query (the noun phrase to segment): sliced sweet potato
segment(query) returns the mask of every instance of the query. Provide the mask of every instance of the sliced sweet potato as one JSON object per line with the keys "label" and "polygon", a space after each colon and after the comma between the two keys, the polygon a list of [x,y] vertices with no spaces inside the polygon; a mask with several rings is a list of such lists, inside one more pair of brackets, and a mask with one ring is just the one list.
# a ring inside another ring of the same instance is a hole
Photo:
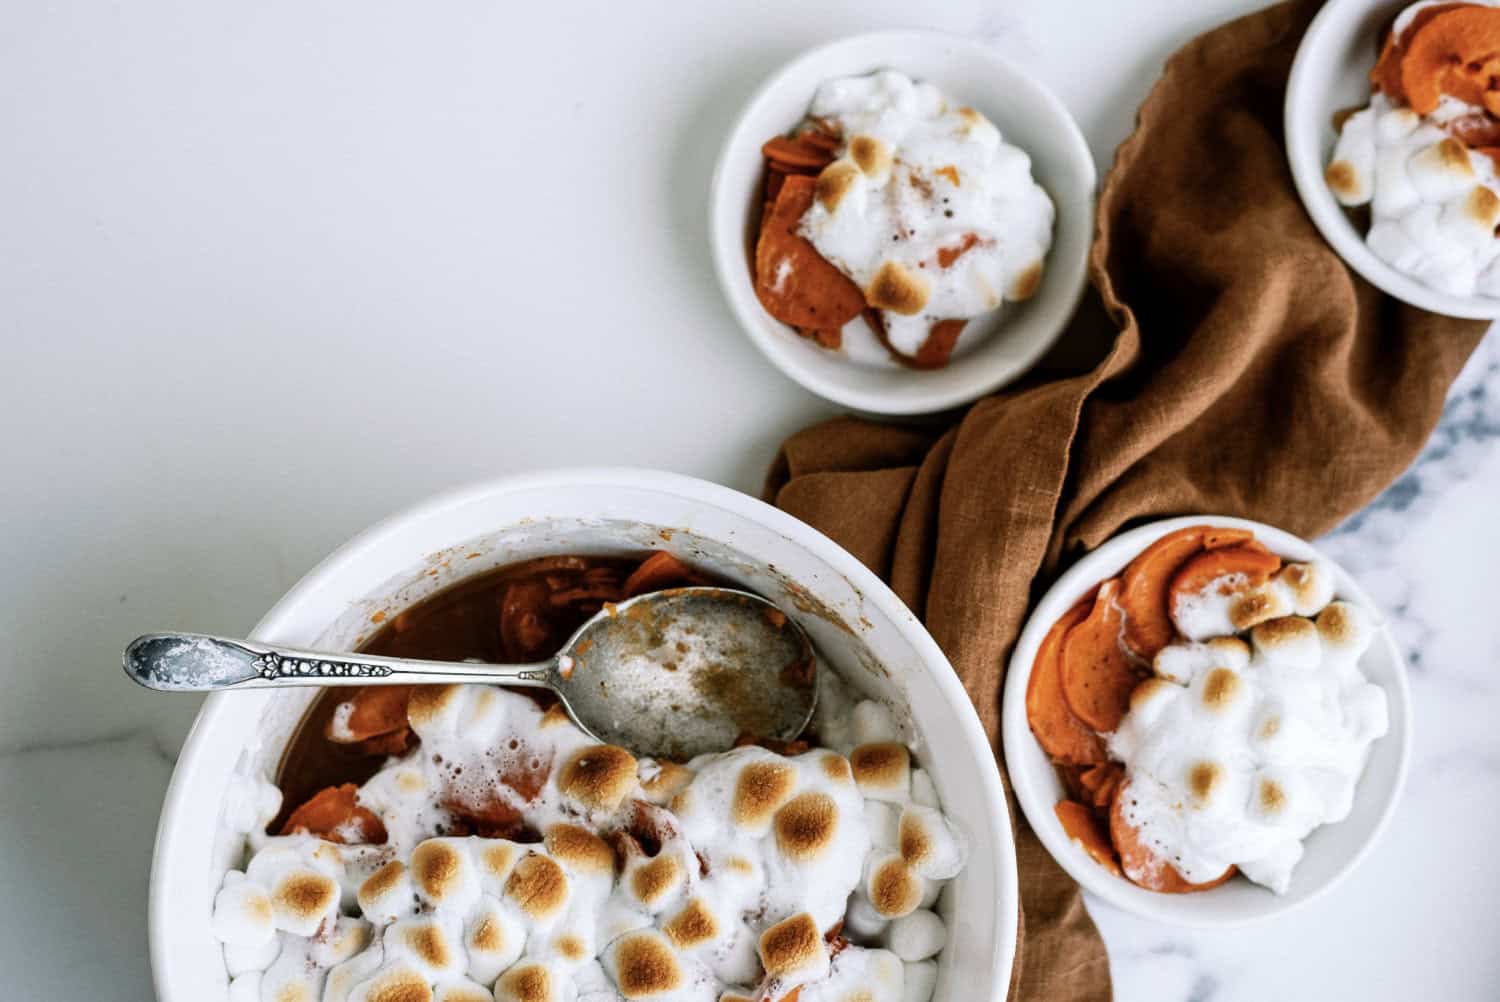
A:
{"label": "sliced sweet potato", "polygon": [[279,833],[285,835],[303,831],[333,842],[347,844],[364,844],[385,843],[387,833],[379,817],[356,802],[358,788],[352,783],[324,788],[292,812]]}
{"label": "sliced sweet potato", "polygon": [[626,598],[667,588],[706,584],[707,580],[686,563],[668,552],[658,551],[642,562],[625,581],[622,590]]}
{"label": "sliced sweet potato", "polygon": [[1116,601],[1120,588],[1120,579],[1111,579],[1101,584],[1087,617],[1064,635],[1061,651],[1061,673],[1064,696],[1070,709],[1083,723],[1099,732],[1113,731],[1128,710],[1129,698],[1140,678],[1120,640],[1123,627],[1123,617]]}
{"label": "sliced sweet potato", "polygon": [[1217,549],[1235,545],[1246,544],[1254,541],[1253,533],[1245,529],[1226,527],[1205,526],[1200,528],[1203,534],[1203,545],[1205,549]]}
{"label": "sliced sweet potato", "polygon": [[[1239,544],[1202,552],[1183,563],[1172,577],[1169,587],[1169,602],[1172,607],[1178,602],[1203,593],[1217,581],[1234,575],[1243,575],[1245,588],[1260,587],[1280,568],[1281,560],[1255,540]],[[1231,594],[1233,590],[1226,584],[1219,585],[1221,594]]]}
{"label": "sliced sweet potato", "polygon": [[1106,756],[1101,738],[1071,712],[1063,692],[1061,670],[1061,649],[1064,636],[1087,617],[1092,602],[1086,601],[1076,604],[1054,623],[1040,645],[1027,685],[1026,706],[1028,722],[1041,747],[1053,761],[1070,764],[1091,764],[1105,762]]}
{"label": "sliced sweet potato", "polygon": [[810,169],[817,172],[835,159],[834,153],[824,141],[811,140],[806,136],[793,137],[777,136],[765,142],[762,147],[762,156],[770,163],[794,169]]}
{"label": "sliced sweet potato", "polygon": [[1500,11],[1484,5],[1465,4],[1432,17],[1410,36],[1400,60],[1400,81],[1408,104],[1419,114],[1430,114],[1435,109],[1445,93],[1471,105],[1500,106],[1500,87],[1492,87],[1492,82],[1500,77]]}
{"label": "sliced sweet potato", "polygon": [[1406,104],[1406,97],[1401,78],[1402,61],[1413,37],[1438,15],[1467,6],[1464,2],[1436,5],[1417,11],[1400,36],[1393,31],[1387,33],[1380,55],[1370,74],[1371,85],[1394,101]]}
{"label": "sliced sweet potato", "polygon": [[1118,787],[1124,781],[1124,767],[1120,763],[1111,761],[1094,766],[1082,772],[1079,778],[1079,784],[1087,796],[1089,804],[1095,808],[1106,809],[1110,806]]}
{"label": "sliced sweet potato", "polygon": [[1139,554],[1126,568],[1122,575],[1118,602],[1125,617],[1125,625],[1122,640],[1132,653],[1147,662],[1176,635],[1168,611],[1168,587],[1175,571],[1204,546],[1205,527],[1195,526],[1178,530],[1160,538]]}
{"label": "sliced sweet potato", "polygon": [[1121,872],[1110,840],[1094,811],[1085,805],[1072,800],[1062,800],[1057,803],[1054,809],[1056,815],[1066,834],[1077,843],[1097,862],[1116,875]]}
{"label": "sliced sweet potato", "polygon": [[933,324],[926,338],[911,361],[913,367],[919,369],[937,369],[947,365],[966,323],[964,319],[944,319]]}
{"label": "sliced sweet potato", "polygon": [[865,310],[863,291],[796,232],[801,219],[815,198],[816,178],[794,174],[786,177],[769,212],[763,218],[755,255],[755,289],[762,304],[773,317],[794,327],[817,330],[840,328]]}
{"label": "sliced sweet potato", "polygon": [[1141,840],[1138,830],[1127,821],[1124,815],[1124,806],[1129,802],[1130,788],[1129,783],[1122,783],[1116,792],[1109,814],[1109,836],[1120,863],[1120,868],[1128,879],[1145,889],[1165,893],[1190,893],[1207,890],[1223,884],[1238,872],[1233,865],[1214,880],[1198,884],[1188,882],[1165,860],[1160,857]]}
{"label": "sliced sweet potato", "polygon": [[324,734],[330,741],[346,744],[362,743],[378,737],[400,733],[408,728],[407,703],[413,687],[408,685],[365,686],[355,690],[348,701],[352,706],[343,727],[335,733],[331,721]]}

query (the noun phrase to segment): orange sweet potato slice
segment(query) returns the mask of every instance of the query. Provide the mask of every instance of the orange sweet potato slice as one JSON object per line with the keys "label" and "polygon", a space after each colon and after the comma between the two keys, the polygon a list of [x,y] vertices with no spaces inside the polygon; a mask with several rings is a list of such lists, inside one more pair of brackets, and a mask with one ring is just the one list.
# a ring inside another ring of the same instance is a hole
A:
{"label": "orange sweet potato slice", "polygon": [[822,142],[802,137],[777,136],[765,142],[762,147],[762,155],[768,162],[794,168],[820,170],[835,159],[832,151]]}
{"label": "orange sweet potato slice", "polygon": [[769,213],[763,218],[755,255],[755,288],[762,305],[775,318],[794,327],[815,330],[839,329],[866,308],[862,290],[796,232],[801,219],[814,200],[816,179],[796,174],[785,177]]}
{"label": "orange sweet potato slice", "polygon": [[1111,804],[1115,794],[1124,777],[1124,768],[1120,763],[1111,761],[1094,766],[1082,772],[1079,778],[1079,784],[1087,796],[1089,805],[1106,810]]}
{"label": "orange sweet potato slice", "polygon": [[1120,640],[1124,619],[1116,601],[1120,588],[1119,579],[1111,579],[1101,584],[1088,616],[1065,634],[1061,650],[1061,673],[1064,696],[1070,709],[1083,723],[1100,732],[1113,731],[1128,710],[1129,698],[1140,678]]}
{"label": "orange sweet potato slice", "polygon": [[1168,585],[1178,568],[1203,548],[1205,531],[1200,525],[1171,532],[1154,542],[1131,561],[1121,576],[1121,586],[1118,602],[1126,619],[1122,640],[1135,656],[1149,661],[1163,647],[1170,643],[1175,634],[1168,610]]}
{"label": "orange sweet potato slice", "polygon": [[1401,64],[1413,37],[1434,18],[1443,13],[1469,6],[1462,3],[1439,4],[1416,12],[1404,31],[1398,37],[1394,31],[1388,33],[1377,61],[1370,74],[1371,83],[1377,89],[1398,103],[1406,103],[1406,96],[1401,79]]}
{"label": "orange sweet potato slice", "polygon": [[1120,871],[1111,842],[1092,809],[1073,800],[1062,800],[1056,804],[1054,811],[1066,834],[1083,848],[1094,860],[1114,874],[1119,875]]}
{"label": "orange sweet potato slice", "polygon": [[[1244,588],[1261,587],[1280,567],[1281,559],[1255,540],[1246,542],[1203,552],[1191,558],[1178,568],[1169,585],[1169,601],[1174,606],[1180,601],[1202,593],[1220,579],[1233,575],[1244,575]],[[1221,593],[1228,594],[1227,586],[1220,585]]]}
{"label": "orange sweet potato slice", "polygon": [[1487,6],[1468,4],[1437,14],[1410,35],[1400,62],[1401,85],[1408,104],[1419,114],[1428,114],[1435,110],[1442,95],[1447,94],[1473,105],[1500,105],[1500,93],[1487,99],[1490,92],[1500,90],[1490,84],[1500,76],[1500,11]]}
{"label": "orange sweet potato slice", "polygon": [[708,580],[676,556],[664,551],[658,551],[646,559],[627,578],[622,588],[626,598],[667,588],[706,584]]}
{"label": "orange sweet potato slice", "polygon": [[1105,762],[1106,757],[1103,745],[1098,735],[1074,715],[1063,694],[1061,670],[1061,647],[1065,635],[1087,617],[1091,604],[1088,600],[1076,604],[1054,623],[1040,645],[1027,685],[1026,704],[1028,723],[1039,744],[1053,761],[1070,764],[1089,764]]}
{"label": "orange sweet potato slice", "polygon": [[1163,893],[1190,893],[1208,890],[1221,885],[1236,874],[1236,868],[1231,866],[1220,876],[1210,881],[1197,884],[1188,882],[1165,860],[1160,857],[1141,840],[1139,832],[1124,817],[1124,807],[1130,796],[1128,783],[1123,783],[1117,790],[1109,813],[1109,835],[1120,863],[1120,868],[1129,880],[1146,889]]}
{"label": "orange sweet potato slice", "polygon": [[387,833],[379,817],[356,803],[358,789],[352,782],[330,787],[321,790],[291,813],[281,831],[282,836],[301,830],[333,842],[345,844],[369,844],[386,842]]}
{"label": "orange sweet potato slice", "polygon": [[348,701],[353,707],[347,718],[345,729],[336,734],[331,728],[325,731],[327,739],[338,743],[355,744],[406,730],[408,726],[407,703],[413,687],[408,685],[366,686],[356,689]]}
{"label": "orange sweet potato slice", "polygon": [[941,368],[947,365],[966,323],[964,319],[946,319],[938,321],[932,325],[927,336],[914,355],[905,360],[912,368],[928,370]]}

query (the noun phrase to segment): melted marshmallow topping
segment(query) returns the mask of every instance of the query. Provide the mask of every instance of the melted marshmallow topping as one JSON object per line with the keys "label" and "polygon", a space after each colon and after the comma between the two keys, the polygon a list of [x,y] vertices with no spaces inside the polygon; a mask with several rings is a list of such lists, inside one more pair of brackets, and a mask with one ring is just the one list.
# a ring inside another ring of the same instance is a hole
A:
{"label": "melted marshmallow topping", "polygon": [[1173,644],[1155,657],[1156,678],[1141,684],[1132,695],[1130,709],[1110,739],[1109,753],[1126,765],[1129,781],[1123,814],[1157,858],[1167,861],[1189,882],[1204,884],[1236,865],[1246,878],[1285,894],[1307,837],[1316,827],[1346,818],[1372,742],[1386,733],[1388,723],[1385,691],[1367,681],[1357,663],[1374,635],[1374,626],[1364,609],[1339,601],[1327,602],[1331,587],[1297,573],[1298,590],[1283,579],[1287,614],[1258,622],[1249,631],[1249,644],[1230,636]]}
{"label": "melted marshmallow topping", "polygon": [[[359,789],[358,803],[381,818],[389,837],[383,845],[340,845],[308,835],[249,835],[253,851],[244,869],[229,872],[215,900],[212,931],[224,943],[234,1000],[360,1002],[388,999],[539,1002],[779,998],[802,986],[812,999],[926,1002],[947,930],[931,909],[942,886],[964,865],[965,843],[938,807],[929,777],[916,767],[887,708],[830,694],[828,705],[842,712],[821,729],[835,745],[787,757],[753,745],[679,764],[636,760],[622,749],[595,744],[561,714],[544,712],[522,695],[483,685],[418,689],[407,712],[421,745],[387,764]],[[541,841],[447,835],[460,817],[510,816],[514,811]],[[265,806],[248,830],[259,832],[278,806],[272,798],[241,798]]]}
{"label": "melted marshmallow topping", "polygon": [[842,139],[839,158],[820,175],[817,198],[802,219],[801,232],[821,254],[859,285],[871,306],[882,311],[886,335],[897,351],[914,356],[936,321],[971,318],[999,308],[1005,300],[1025,300],[1037,290],[1052,237],[1054,204],[1032,177],[1027,153],[1003,141],[997,127],[972,108],[952,106],[941,90],[890,70],[868,75],[831,80],[820,86],[811,108],[812,118],[838,123]]}

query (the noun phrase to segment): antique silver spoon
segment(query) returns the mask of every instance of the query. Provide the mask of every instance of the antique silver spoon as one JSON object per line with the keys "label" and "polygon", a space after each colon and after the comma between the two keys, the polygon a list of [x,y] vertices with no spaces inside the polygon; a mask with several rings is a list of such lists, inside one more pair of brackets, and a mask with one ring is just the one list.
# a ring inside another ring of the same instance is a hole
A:
{"label": "antique silver spoon", "polygon": [[180,633],[142,635],[124,652],[124,670],[138,684],[161,691],[196,692],[273,687],[457,683],[545,687],[554,691],[576,725],[599,740],[644,755],[681,759],[730,748],[741,734],[787,741],[797,737],[810,720],[816,703],[816,661],[810,639],[794,621],[757,594],[715,587],[691,587],[649,593],[606,607],[577,630],[555,658],[534,664],[502,665],[414,660],[367,655],[294,650],[253,641]]}

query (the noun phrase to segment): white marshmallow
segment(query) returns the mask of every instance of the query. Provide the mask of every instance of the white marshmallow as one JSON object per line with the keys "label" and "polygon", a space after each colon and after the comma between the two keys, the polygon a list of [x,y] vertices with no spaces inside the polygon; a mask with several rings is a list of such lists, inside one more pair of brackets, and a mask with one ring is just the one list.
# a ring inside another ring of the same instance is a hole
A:
{"label": "white marshmallow", "polygon": [[901,814],[898,808],[891,803],[868,799],[864,804],[864,812],[865,822],[869,829],[872,846],[883,849],[892,850],[898,846],[898,833]]}
{"label": "white marshmallow", "polygon": [[899,730],[891,710],[883,703],[873,700],[863,700],[855,705],[852,715],[850,729],[852,744],[857,745],[899,741]]}
{"label": "white marshmallow", "polygon": [[918,768],[911,771],[911,797],[912,801],[923,806],[936,808],[940,806],[940,800],[933,779],[925,769]]}
{"label": "white marshmallow", "polygon": [[850,898],[845,918],[845,928],[857,938],[864,940],[872,940],[883,933],[891,921],[877,912],[866,894],[862,890]]}
{"label": "white marshmallow", "polygon": [[273,935],[270,939],[256,946],[236,946],[230,943],[223,946],[227,973],[233,978],[245,973],[265,971],[278,957],[281,950],[281,940],[279,936]]}
{"label": "white marshmallow", "polygon": [[[1500,270],[1490,273],[1500,256],[1494,225],[1500,221],[1500,190],[1493,162],[1447,135],[1445,124],[1480,110],[1446,96],[1425,122],[1409,109],[1396,107],[1385,94],[1375,93],[1369,106],[1346,119],[1325,177],[1333,193],[1345,206],[1371,204],[1371,226],[1365,238],[1372,251],[1389,265],[1436,289],[1458,296],[1487,295],[1500,290]],[[1298,609],[1298,615],[1310,615],[1313,609]]]}
{"label": "white marshmallow", "polygon": [[956,876],[966,863],[967,851],[966,842],[939,810],[910,804],[902,812],[898,828],[898,848],[903,857],[915,872],[930,880],[946,880]]}
{"label": "white marshmallow", "polygon": [[229,984],[227,1002],[260,1002],[261,972],[255,971],[235,976]]}
{"label": "white marshmallow", "polygon": [[210,930],[216,938],[227,945],[254,947],[262,945],[274,938],[275,928],[269,895],[259,883],[246,880],[240,874],[240,880],[226,883],[215,897]]}
{"label": "white marshmallow", "polygon": [[489,984],[503,971],[519,959],[526,944],[527,936],[525,927],[515,909],[486,895],[478,905],[468,920],[463,940],[468,960],[467,975],[476,981]]}
{"label": "white marshmallow", "polygon": [[903,997],[901,1002],[929,1002],[933,996],[938,974],[936,961],[924,960],[905,964]]}
{"label": "white marshmallow", "polygon": [[943,922],[933,911],[919,910],[892,921],[884,936],[885,946],[904,961],[912,962],[925,960],[937,954],[947,942],[947,931]]}

